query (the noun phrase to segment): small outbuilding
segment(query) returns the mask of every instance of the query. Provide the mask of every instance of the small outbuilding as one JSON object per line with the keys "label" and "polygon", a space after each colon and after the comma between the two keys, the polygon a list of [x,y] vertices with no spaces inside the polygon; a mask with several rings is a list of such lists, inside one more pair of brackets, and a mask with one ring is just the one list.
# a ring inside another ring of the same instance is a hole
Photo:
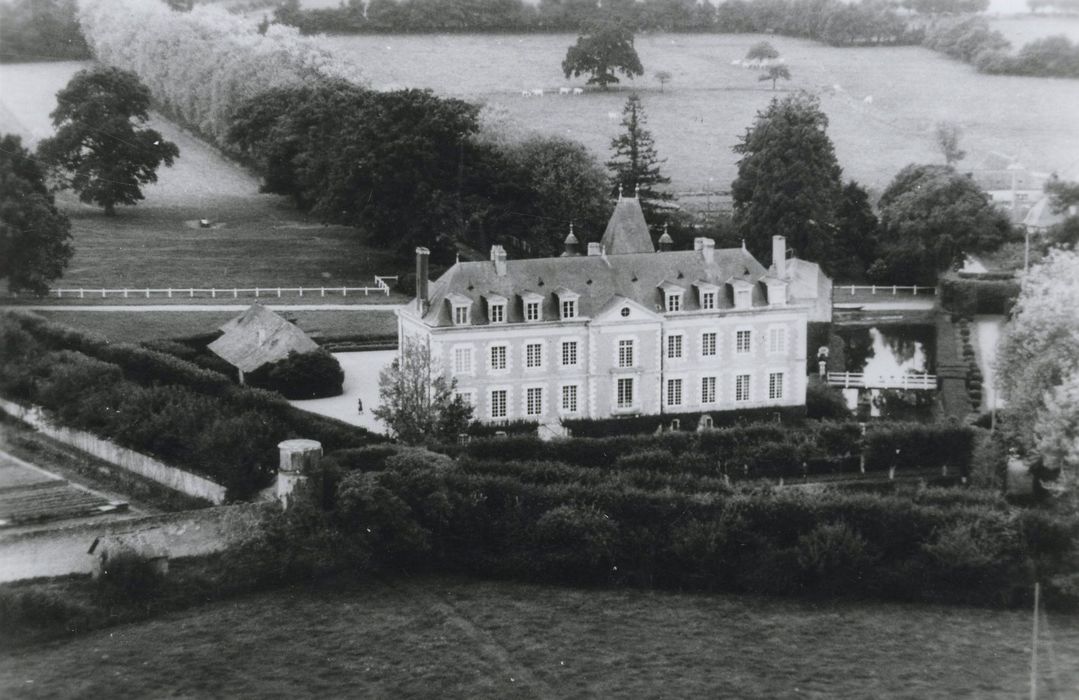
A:
{"label": "small outbuilding", "polygon": [[293,351],[301,354],[315,351],[320,347],[300,328],[260,304],[255,303],[245,311],[220,327],[223,335],[208,345],[208,349],[238,369],[240,382],[243,383],[245,373],[253,372],[263,366],[286,358]]}

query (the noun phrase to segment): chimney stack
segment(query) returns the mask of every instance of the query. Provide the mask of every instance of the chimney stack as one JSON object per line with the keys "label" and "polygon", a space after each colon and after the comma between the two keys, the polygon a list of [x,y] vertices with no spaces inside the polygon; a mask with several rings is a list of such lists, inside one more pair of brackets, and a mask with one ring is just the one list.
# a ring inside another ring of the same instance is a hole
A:
{"label": "chimney stack", "polygon": [[603,252],[602,243],[598,242],[589,242],[588,245],[587,252],[588,256],[602,256]]}
{"label": "chimney stack", "polygon": [[711,264],[714,260],[715,241],[713,239],[705,237],[698,237],[694,239],[694,250],[701,252],[706,263]]}
{"label": "chimney stack", "polygon": [[428,266],[430,251],[425,247],[416,247],[416,288],[415,292],[419,311],[421,315],[426,312],[429,303],[428,294],[429,275]]}
{"label": "chimney stack", "polygon": [[563,257],[580,256],[580,250],[579,241],[573,231],[573,225],[571,222],[569,233],[564,241],[564,250]]}
{"label": "chimney stack", "polygon": [[772,262],[777,277],[782,278],[786,276],[786,254],[785,237],[780,235],[774,235],[772,238]]}
{"label": "chimney stack", "polygon": [[497,276],[504,276],[506,273],[506,265],[507,255],[505,249],[500,245],[492,245],[490,253],[490,259],[494,264]]}

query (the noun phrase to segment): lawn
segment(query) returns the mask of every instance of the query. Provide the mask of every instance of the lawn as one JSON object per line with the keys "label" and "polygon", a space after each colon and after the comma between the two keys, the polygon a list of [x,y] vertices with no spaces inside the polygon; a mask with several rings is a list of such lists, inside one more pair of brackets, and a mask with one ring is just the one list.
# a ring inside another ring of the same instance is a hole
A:
{"label": "lawn", "polygon": [[[373,275],[395,275],[401,271],[388,255],[358,243],[355,228],[322,225],[293,210],[286,198],[258,193],[258,180],[252,173],[222,157],[218,151],[156,114],[150,125],[179,146],[180,157],[172,168],[160,168],[158,183],[144,188],[145,201],[133,207],[121,207],[117,217],[105,217],[101,209],[80,203],[71,193],[62,193],[57,201],[71,219],[75,257],[57,287],[179,287],[374,286]],[[25,145],[32,146],[52,132],[48,115],[55,106],[55,95],[76,71],[91,64],[76,62],[0,65],[0,132],[21,134]],[[199,228],[198,220],[211,219],[212,228]]]}
{"label": "lawn", "polygon": [[[774,96],[802,88],[818,95],[830,121],[829,132],[846,175],[881,190],[900,168],[911,162],[941,162],[933,140],[934,125],[941,120],[955,121],[963,128],[964,169],[975,169],[993,152],[1011,155],[1033,170],[1079,176],[1079,81],[980,75],[970,66],[919,47],[835,48],[804,40],[776,36],[696,34],[642,34],[635,43],[646,71],[645,76],[623,84],[641,91],[656,146],[676,191],[726,190],[735,175],[737,157],[730,149]],[[568,34],[541,35],[385,35],[324,37],[321,44],[357,64],[375,88],[426,87],[441,93],[487,102],[497,119],[512,129],[537,130],[581,140],[604,161],[610,156],[609,141],[617,134],[626,92],[592,92],[576,97],[557,95],[557,87],[583,85],[584,78],[565,80],[559,65],[574,37]],[[764,37],[772,42],[787,60],[794,78],[775,93],[752,72],[730,64]],[[663,92],[651,75],[660,69],[674,76]],[[549,91],[543,98],[522,98],[520,90],[535,88]]]}
{"label": "lawn", "polygon": [[[209,696],[218,697],[719,697],[764,698],[811,697],[1015,698],[1027,694],[1030,654],[1030,613],[880,604],[817,604],[732,595],[689,595],[629,590],[586,590],[445,578],[427,578],[285,590],[246,597],[9,653],[0,658],[0,695],[8,698]],[[1042,639],[1040,673],[1044,698],[1054,686],[1060,698],[1079,685],[1079,620],[1057,616]]]}
{"label": "lawn", "polygon": [[[48,319],[77,328],[102,334],[112,342],[138,342],[163,338],[182,338],[216,333],[217,328],[240,313],[235,311],[145,311],[35,311]],[[396,318],[391,311],[288,311],[280,312],[306,332],[320,339],[395,336],[397,331]]]}

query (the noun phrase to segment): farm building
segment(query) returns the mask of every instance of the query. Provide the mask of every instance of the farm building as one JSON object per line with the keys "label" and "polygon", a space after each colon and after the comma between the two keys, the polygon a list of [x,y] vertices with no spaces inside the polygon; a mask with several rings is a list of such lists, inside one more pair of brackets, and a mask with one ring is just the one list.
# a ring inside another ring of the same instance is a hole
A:
{"label": "farm building", "polygon": [[207,346],[211,351],[238,369],[241,384],[245,374],[252,372],[263,366],[286,358],[290,352],[305,353],[317,350],[319,346],[298,327],[260,304],[255,303],[245,311],[219,328],[224,334]]}
{"label": "farm building", "polygon": [[694,250],[670,251],[670,238],[661,238],[658,252],[654,247],[637,197],[621,197],[601,241],[590,243],[582,255],[575,235],[567,236],[565,253],[561,257],[509,260],[501,246],[492,246],[490,261],[458,262],[429,286],[426,249],[417,249],[417,298],[397,312],[400,348],[410,341],[428,344],[432,355],[457,381],[457,392],[473,404],[476,418],[490,422],[525,420],[552,425],[562,418],[585,418],[803,405],[805,401],[807,323],[831,303],[827,294],[831,284],[817,264],[790,258],[783,237],[774,237],[771,267],[765,267],[743,248],[715,249],[712,239],[696,238]]}

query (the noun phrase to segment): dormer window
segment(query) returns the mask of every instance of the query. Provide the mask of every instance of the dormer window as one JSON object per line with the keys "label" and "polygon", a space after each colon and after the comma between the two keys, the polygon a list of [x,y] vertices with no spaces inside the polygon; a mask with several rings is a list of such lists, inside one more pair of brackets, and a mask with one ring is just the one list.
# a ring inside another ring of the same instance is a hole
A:
{"label": "dormer window", "polygon": [[682,310],[683,306],[683,296],[685,289],[681,286],[669,281],[664,281],[659,286],[664,295],[664,307],[666,312],[677,312]]}
{"label": "dormer window", "polygon": [[526,292],[521,295],[523,306],[524,318],[526,322],[537,322],[542,320],[542,301],[543,297],[539,294],[532,292]]}
{"label": "dormer window", "polygon": [[565,320],[570,320],[578,317],[578,304],[579,294],[576,293],[564,287],[560,287],[554,291],[559,300],[560,319]]}
{"label": "dormer window", "polygon": [[784,281],[776,279],[765,279],[768,304],[773,306],[778,305],[785,305],[787,302],[787,285]]}
{"label": "dormer window", "polygon": [[451,308],[451,315],[454,325],[463,326],[470,324],[470,312],[472,301],[469,297],[459,294],[451,294],[448,298]]}
{"label": "dormer window", "polygon": [[751,289],[735,289],[735,308],[740,309],[751,308]]}
{"label": "dormer window", "polygon": [[497,324],[506,323],[507,319],[507,299],[499,294],[490,293],[485,295],[488,309],[488,319],[491,324]]}
{"label": "dormer window", "polygon": [[698,290],[698,299],[700,310],[714,310],[718,308],[718,288],[716,285],[703,281],[699,281],[694,283]]}

